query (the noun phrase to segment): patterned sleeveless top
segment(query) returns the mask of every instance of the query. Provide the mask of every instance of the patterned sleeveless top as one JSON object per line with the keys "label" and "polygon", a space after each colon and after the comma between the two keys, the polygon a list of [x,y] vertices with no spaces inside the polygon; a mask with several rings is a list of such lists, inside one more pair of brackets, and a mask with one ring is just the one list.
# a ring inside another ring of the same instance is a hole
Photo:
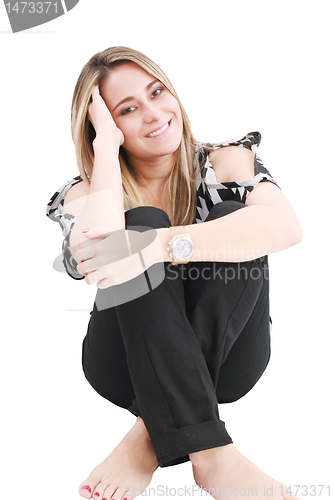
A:
{"label": "patterned sleeveless top", "polygon": [[[245,203],[247,197],[254,188],[261,182],[271,182],[278,185],[264,165],[262,161],[257,155],[257,150],[261,141],[261,134],[258,132],[252,132],[243,137],[216,144],[202,143],[198,144],[195,151],[194,164],[196,175],[196,186],[197,194],[195,223],[201,223],[205,221],[210,211],[215,204],[228,200],[233,200]],[[254,155],[254,177],[248,180],[222,183],[218,183],[209,156],[210,151],[227,146],[233,146],[244,147],[251,150]],[[62,248],[62,255],[61,259],[64,266],[61,269],[58,264],[56,269],[68,273],[73,279],[81,279],[85,278],[76,271],[77,264],[69,251],[69,240],[70,232],[76,220],[73,215],[65,213],[63,208],[65,195],[69,189],[77,183],[82,181],[81,176],[76,176],[61,186],[53,195],[49,201],[46,208],[46,215],[52,220],[59,223],[64,237]]]}

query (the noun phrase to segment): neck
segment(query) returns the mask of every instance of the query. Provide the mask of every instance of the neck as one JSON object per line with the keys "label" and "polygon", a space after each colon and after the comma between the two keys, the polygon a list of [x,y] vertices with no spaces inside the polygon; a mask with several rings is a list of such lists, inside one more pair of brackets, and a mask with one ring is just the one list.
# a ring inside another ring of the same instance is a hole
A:
{"label": "neck", "polygon": [[138,179],[143,186],[151,188],[154,190],[157,190],[164,185],[172,170],[175,162],[175,153],[170,155],[166,155],[153,160],[147,159],[139,159],[131,157],[128,158],[129,162],[139,175],[138,174]]}

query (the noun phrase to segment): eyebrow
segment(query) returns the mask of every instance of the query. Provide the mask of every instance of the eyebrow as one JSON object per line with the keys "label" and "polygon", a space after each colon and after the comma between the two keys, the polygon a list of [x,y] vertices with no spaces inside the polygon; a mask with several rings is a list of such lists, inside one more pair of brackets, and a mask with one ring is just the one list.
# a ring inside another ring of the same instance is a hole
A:
{"label": "eyebrow", "polygon": [[[122,100],[113,108],[112,112],[121,105],[126,102],[131,101],[129,100],[134,100],[135,98],[134,96],[131,96],[127,97]],[[157,82],[159,82],[159,80],[155,79],[146,86],[145,91],[147,91]]]}

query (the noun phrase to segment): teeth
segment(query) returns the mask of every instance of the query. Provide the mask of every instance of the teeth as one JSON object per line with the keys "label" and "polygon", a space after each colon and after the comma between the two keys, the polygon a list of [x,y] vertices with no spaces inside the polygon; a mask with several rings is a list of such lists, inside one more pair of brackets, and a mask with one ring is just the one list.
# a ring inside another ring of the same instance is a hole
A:
{"label": "teeth", "polygon": [[169,127],[169,123],[166,123],[160,130],[153,132],[147,135],[147,137],[154,137],[161,134],[162,133]]}

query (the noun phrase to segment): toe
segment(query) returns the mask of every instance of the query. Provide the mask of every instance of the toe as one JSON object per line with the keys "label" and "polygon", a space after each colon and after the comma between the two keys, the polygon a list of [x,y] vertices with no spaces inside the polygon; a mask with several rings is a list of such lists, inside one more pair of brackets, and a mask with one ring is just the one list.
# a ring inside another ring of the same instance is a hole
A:
{"label": "toe", "polygon": [[[93,471],[80,485],[78,490],[80,495],[84,498],[90,499],[101,500],[102,498],[101,492],[99,486],[101,481],[100,476],[94,473],[96,471]],[[97,495],[93,496],[93,494],[96,490],[100,494],[99,498]],[[102,492],[103,494],[105,487],[105,485],[102,491]]]}
{"label": "toe", "polygon": [[119,486],[115,492],[114,492],[112,496],[112,500],[122,500],[124,492],[124,489],[120,487]]}
{"label": "toe", "polygon": [[134,491],[131,490],[131,486],[129,485],[121,485],[117,489],[112,496],[112,500],[129,500],[140,494],[140,493],[139,489],[134,495]]}
{"label": "toe", "polygon": [[84,481],[79,487],[78,491],[80,496],[84,498],[91,499],[92,497],[92,492],[94,489],[94,485],[93,485],[87,481]]}
{"label": "toe", "polygon": [[117,487],[110,485],[104,490],[103,495],[101,500],[111,500],[112,497],[113,499],[113,495]]}
{"label": "toe", "polygon": [[92,494],[92,497],[90,497],[94,500],[102,500],[105,496],[105,492],[108,486],[108,484],[104,482],[100,482],[95,488]]}

